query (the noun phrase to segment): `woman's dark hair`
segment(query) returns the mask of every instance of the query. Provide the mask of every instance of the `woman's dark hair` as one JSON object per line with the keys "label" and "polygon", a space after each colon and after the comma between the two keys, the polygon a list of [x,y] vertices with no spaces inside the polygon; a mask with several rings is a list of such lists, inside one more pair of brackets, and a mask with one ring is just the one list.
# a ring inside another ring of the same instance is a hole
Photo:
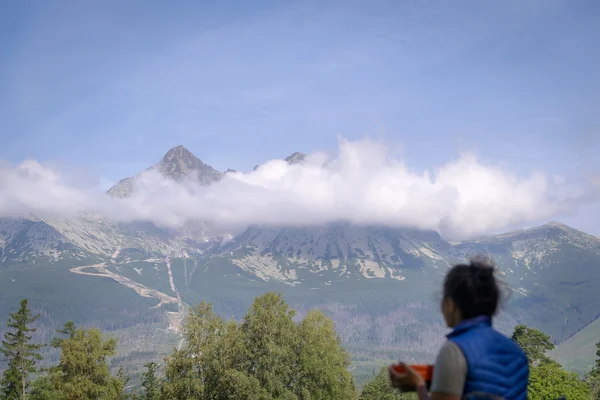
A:
{"label": "woman's dark hair", "polygon": [[444,298],[451,298],[457,306],[461,312],[463,320],[483,315],[491,317],[495,315],[500,302],[501,294],[499,283],[495,277],[495,266],[492,260],[486,257],[478,256],[471,259],[468,264],[460,264],[453,266],[446,276],[443,289],[443,294]]}

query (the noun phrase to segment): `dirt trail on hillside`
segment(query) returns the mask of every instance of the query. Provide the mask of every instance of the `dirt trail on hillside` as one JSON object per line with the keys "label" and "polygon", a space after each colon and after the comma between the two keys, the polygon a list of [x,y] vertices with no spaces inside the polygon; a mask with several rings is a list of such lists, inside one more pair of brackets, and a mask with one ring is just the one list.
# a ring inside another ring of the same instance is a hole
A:
{"label": "dirt trail on hillside", "polygon": [[[180,327],[182,326],[185,315],[185,309],[179,293],[174,283],[171,265],[169,256],[165,257],[165,261],[167,268],[171,290],[176,294],[178,306],[178,312],[170,312],[168,313],[170,320],[170,326],[176,326],[179,332]],[[177,348],[180,350],[183,344],[183,337],[179,343]]]}
{"label": "dirt trail on hillside", "polygon": [[[168,312],[171,321],[170,325],[177,327],[178,331],[182,325],[185,315],[185,308],[179,292],[175,286],[172,271],[172,269],[169,257],[165,257],[165,261],[167,268],[171,290],[176,294],[178,308],[178,312]],[[178,345],[178,349],[180,349],[183,343],[183,338]]]}
{"label": "dirt trail on hillside", "polygon": [[[159,299],[159,303],[151,308],[157,308],[165,304],[173,303],[178,305],[178,311],[174,312],[167,312],[169,323],[169,330],[179,333],[182,325],[185,314],[185,308],[179,294],[175,289],[169,260],[167,259],[167,266],[169,275],[169,279],[172,290],[176,293],[176,297],[170,296],[158,290],[149,288],[131,279],[111,271],[106,268],[107,263],[102,263],[71,268],[70,271],[77,274],[91,276],[103,277],[112,279],[121,284],[135,291],[142,297]],[[120,251],[116,251],[112,257],[113,263]]]}

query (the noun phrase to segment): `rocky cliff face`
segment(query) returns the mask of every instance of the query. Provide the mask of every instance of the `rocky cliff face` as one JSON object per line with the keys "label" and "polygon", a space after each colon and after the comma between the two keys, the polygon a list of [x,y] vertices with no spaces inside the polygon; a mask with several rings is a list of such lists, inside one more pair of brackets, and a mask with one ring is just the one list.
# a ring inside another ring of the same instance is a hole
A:
{"label": "rocky cliff face", "polygon": [[[205,186],[217,181],[223,177],[223,173],[204,163],[183,146],[176,146],[167,152],[160,162],[151,167],[147,171],[157,171],[163,176],[178,182],[185,180],[190,180]],[[112,196],[123,198],[131,196],[135,189],[135,184],[140,174],[135,176],[124,178],[107,191]]]}

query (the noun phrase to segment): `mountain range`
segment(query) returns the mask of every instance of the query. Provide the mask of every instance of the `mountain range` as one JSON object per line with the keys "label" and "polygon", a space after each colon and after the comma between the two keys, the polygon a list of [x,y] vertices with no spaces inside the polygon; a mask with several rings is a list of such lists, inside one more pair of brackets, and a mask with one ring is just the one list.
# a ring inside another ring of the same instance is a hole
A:
{"label": "mountain range", "polygon": [[[600,249],[600,239],[556,222],[534,228],[452,244],[433,231],[352,224],[344,221],[311,227],[288,226],[280,227],[250,226],[240,232],[216,233],[207,223],[194,223],[178,229],[163,228],[146,221],[119,223],[102,216],[87,214],[76,218],[62,219],[41,217],[0,219],[0,318],[6,318],[22,297],[27,297],[41,315],[39,335],[50,338],[55,328],[69,319],[86,326],[98,326],[117,335],[122,344],[119,362],[135,365],[162,354],[179,340],[178,331],[187,308],[203,300],[212,301],[217,313],[239,319],[254,297],[268,290],[281,291],[301,315],[312,307],[320,308],[333,318],[343,342],[358,360],[374,357],[431,360],[446,331],[438,312],[438,294],[445,271],[452,265],[476,254],[487,254],[497,260],[509,297],[497,322],[499,329],[509,332],[517,323],[525,323],[547,332],[558,345],[575,335],[600,317]],[[168,151],[161,161],[148,169],[176,182],[188,180],[207,186],[233,171],[221,172],[204,163],[181,145]],[[116,198],[127,198],[135,193],[140,174],[123,179],[107,191]],[[288,163],[302,163],[305,157],[301,152],[285,158]]]}

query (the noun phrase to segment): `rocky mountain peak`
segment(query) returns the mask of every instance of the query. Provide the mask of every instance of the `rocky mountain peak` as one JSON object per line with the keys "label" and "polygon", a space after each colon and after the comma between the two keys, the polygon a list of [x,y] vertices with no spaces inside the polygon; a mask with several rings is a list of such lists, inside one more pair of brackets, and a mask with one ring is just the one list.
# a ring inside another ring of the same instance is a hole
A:
{"label": "rocky mountain peak", "polygon": [[[157,170],[163,175],[178,182],[185,180],[189,180],[194,181],[202,185],[209,185],[221,179],[224,174],[210,166],[205,164],[190,151],[181,144],[170,149],[163,157],[159,163],[149,168],[147,171]],[[122,198],[131,196],[134,190],[135,182],[141,173],[131,177],[125,178],[120,181],[114,186],[108,190],[108,194],[113,196]]]}
{"label": "rocky mountain peak", "polygon": [[576,237],[591,236],[574,228],[558,222],[553,221],[548,223],[541,226],[526,229],[519,231],[513,233],[518,234],[524,237],[544,237],[549,238],[559,236],[575,238]]}
{"label": "rocky mountain peak", "polygon": [[305,160],[306,156],[306,154],[299,152],[295,152],[286,158],[285,161],[289,164],[297,164],[301,163]]}
{"label": "rocky mountain peak", "polygon": [[[287,163],[291,165],[303,163],[307,155],[303,153],[299,152],[295,152],[283,160],[287,162]],[[256,171],[261,165],[262,164],[258,164],[254,166],[253,171]]]}
{"label": "rocky mountain peak", "polygon": [[189,179],[196,180],[203,185],[207,185],[218,180],[222,177],[222,173],[205,164],[181,144],[169,150],[157,166],[159,171],[165,176],[179,182],[184,179]]}
{"label": "rocky mountain peak", "polygon": [[553,221],[550,222],[542,226],[541,228],[553,228],[563,230],[574,230],[574,228],[572,228],[566,225],[559,222]]}
{"label": "rocky mountain peak", "polygon": [[182,145],[178,145],[170,149],[161,160],[160,164],[186,163],[190,164],[200,160],[195,157],[189,150]]}

